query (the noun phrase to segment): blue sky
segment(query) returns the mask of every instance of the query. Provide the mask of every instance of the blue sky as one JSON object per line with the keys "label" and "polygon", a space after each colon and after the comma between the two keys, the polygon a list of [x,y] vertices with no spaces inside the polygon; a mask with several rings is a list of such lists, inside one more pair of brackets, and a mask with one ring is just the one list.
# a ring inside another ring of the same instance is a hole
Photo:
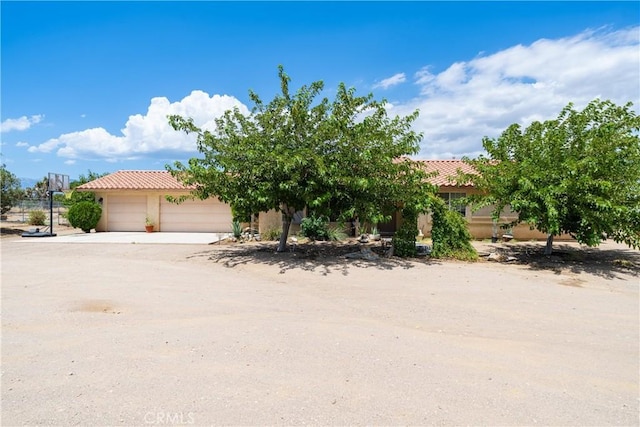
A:
{"label": "blue sky", "polygon": [[390,114],[407,114],[417,108],[421,112],[414,129],[424,133],[419,158],[449,158],[480,154],[482,136],[495,137],[510,124],[554,118],[569,101],[581,108],[597,96],[619,103],[633,102],[636,112],[640,103],[640,2],[137,2],[1,2],[1,80],[2,162],[20,178],[41,178],[49,172],[65,173],[73,179],[89,170],[102,173],[125,169],[164,169],[164,164],[197,156],[194,140],[167,127],[166,114],[191,115],[199,126],[210,127],[215,117],[230,107],[251,108],[247,94],[250,88],[267,101],[278,91],[277,66],[283,64],[295,87],[323,79],[330,100],[339,81],[356,88],[358,93],[388,99]]}

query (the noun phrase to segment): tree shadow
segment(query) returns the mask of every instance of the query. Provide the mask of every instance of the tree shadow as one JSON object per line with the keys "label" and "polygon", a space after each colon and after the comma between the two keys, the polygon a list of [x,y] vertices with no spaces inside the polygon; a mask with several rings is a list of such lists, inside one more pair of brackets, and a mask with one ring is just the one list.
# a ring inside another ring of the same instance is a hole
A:
{"label": "tree shadow", "polygon": [[318,242],[299,244],[290,247],[289,251],[280,253],[276,252],[277,244],[272,242],[258,243],[226,245],[222,245],[213,249],[197,253],[187,258],[201,258],[218,263],[228,268],[233,268],[244,265],[265,265],[277,268],[280,274],[284,274],[288,271],[297,270],[319,273],[323,275],[338,273],[346,277],[349,273],[349,269],[354,267],[380,270],[407,269],[415,268],[416,263],[434,264],[438,261],[425,258],[404,259],[396,257],[385,257],[385,249],[378,245],[366,245],[378,258],[370,260],[346,258],[347,254],[361,253],[361,245],[353,242],[344,243],[340,242]]}
{"label": "tree shadow", "polygon": [[549,255],[544,255],[544,245],[537,243],[520,243],[511,245],[492,244],[488,246],[489,250],[500,254],[506,257],[514,257],[513,263],[526,266],[534,270],[547,270],[560,274],[567,271],[578,274],[585,273],[608,279],[619,279],[630,275],[636,277],[640,276],[640,251],[630,249],[587,247],[568,244],[554,244],[553,253]]}

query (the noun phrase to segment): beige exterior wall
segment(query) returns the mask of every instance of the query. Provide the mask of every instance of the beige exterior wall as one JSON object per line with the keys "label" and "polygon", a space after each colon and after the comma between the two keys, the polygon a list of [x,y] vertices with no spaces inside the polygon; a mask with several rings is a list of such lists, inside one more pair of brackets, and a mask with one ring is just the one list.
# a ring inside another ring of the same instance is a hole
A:
{"label": "beige exterior wall", "polygon": [[[278,230],[282,230],[282,213],[275,210],[271,210],[267,212],[259,212],[259,225],[258,227],[259,233],[264,233],[270,230],[274,229]],[[292,223],[289,230],[289,236],[294,235],[299,233],[300,229],[300,225]]]}
{"label": "beige exterior wall", "polygon": [[[140,212],[133,208],[133,212],[130,217],[127,213],[119,212],[116,214],[122,217],[124,222],[128,222],[131,226],[133,231],[145,231],[145,221],[147,217],[154,223],[154,231],[161,231],[162,214],[161,205],[165,199],[166,194],[176,197],[190,194],[186,192],[180,193],[178,192],[168,193],[164,191],[139,191],[132,190],[128,191],[118,190],[116,191],[94,191],[96,197],[96,201],[100,201],[102,208],[102,215],[96,227],[96,231],[110,231],[110,223],[112,228],[118,224],[115,218],[116,212],[109,212],[109,205],[114,206],[113,201],[122,201],[126,197],[130,197],[133,201],[141,197],[146,199],[146,212]],[[221,232],[230,231],[232,218],[230,209],[228,205],[224,205],[215,207],[214,212],[219,228],[223,228],[223,222],[225,229],[215,230]],[[228,218],[223,218],[225,212],[228,212]]]}
{"label": "beige exterior wall", "polygon": [[258,229],[261,234],[273,229],[282,229],[282,214],[275,210],[271,210],[267,212],[259,212],[259,227]]}

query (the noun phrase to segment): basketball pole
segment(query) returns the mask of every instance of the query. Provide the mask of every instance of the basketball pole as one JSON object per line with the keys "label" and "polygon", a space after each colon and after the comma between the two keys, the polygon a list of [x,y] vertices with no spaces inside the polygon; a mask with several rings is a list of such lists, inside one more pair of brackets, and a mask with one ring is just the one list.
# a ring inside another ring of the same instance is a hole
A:
{"label": "basketball pole", "polygon": [[49,190],[50,206],[50,235],[53,236],[54,236],[53,229],[53,198],[54,192],[53,190]]}

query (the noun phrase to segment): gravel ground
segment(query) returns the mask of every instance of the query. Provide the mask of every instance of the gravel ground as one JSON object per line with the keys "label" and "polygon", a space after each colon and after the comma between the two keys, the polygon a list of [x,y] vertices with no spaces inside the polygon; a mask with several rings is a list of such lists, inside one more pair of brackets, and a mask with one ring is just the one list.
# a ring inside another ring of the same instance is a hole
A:
{"label": "gravel ground", "polygon": [[639,425],[639,354],[638,253],[613,244],[588,252],[561,244],[559,255],[542,263],[534,256],[538,245],[480,245],[481,251],[508,251],[521,257],[514,263],[379,260],[301,259],[296,253],[278,254],[230,246],[110,244],[23,244],[18,237],[3,237],[1,242],[2,294],[2,425],[570,425]]}

